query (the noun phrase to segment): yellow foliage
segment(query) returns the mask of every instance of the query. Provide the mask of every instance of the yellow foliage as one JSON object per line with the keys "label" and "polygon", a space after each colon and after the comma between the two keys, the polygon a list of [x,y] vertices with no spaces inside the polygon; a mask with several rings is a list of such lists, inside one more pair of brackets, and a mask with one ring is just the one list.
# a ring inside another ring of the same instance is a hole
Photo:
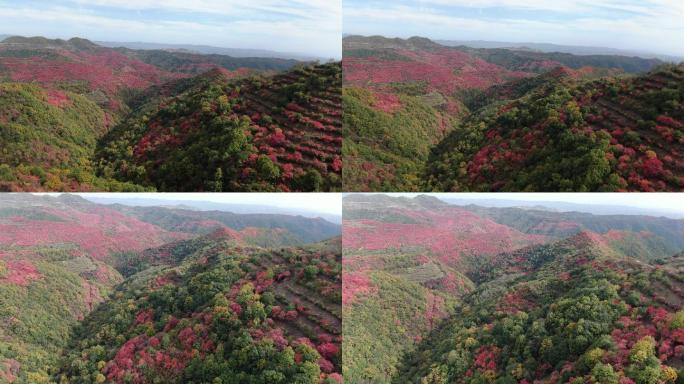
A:
{"label": "yellow foliage", "polygon": [[59,177],[53,174],[48,174],[46,177],[45,187],[49,190],[52,191],[63,191],[64,187],[63,183]]}
{"label": "yellow foliage", "polygon": [[670,324],[670,328],[673,330],[681,329],[684,328],[684,310],[679,310],[681,311],[676,312],[672,319],[671,323]]}
{"label": "yellow foliage", "polygon": [[652,336],[646,336],[641,339],[634,344],[630,353],[630,362],[640,364],[645,362],[648,357],[655,354],[655,348],[656,342]]}
{"label": "yellow foliage", "polygon": [[667,366],[662,366],[661,377],[664,381],[666,383],[672,383],[676,382],[678,376],[676,370],[671,367]]}

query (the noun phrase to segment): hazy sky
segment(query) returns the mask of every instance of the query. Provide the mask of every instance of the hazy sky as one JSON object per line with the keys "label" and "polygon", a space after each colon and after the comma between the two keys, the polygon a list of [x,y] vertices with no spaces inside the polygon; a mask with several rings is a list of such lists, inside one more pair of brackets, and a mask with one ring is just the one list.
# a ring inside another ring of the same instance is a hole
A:
{"label": "hazy sky", "polygon": [[420,36],[437,39],[554,43],[558,44],[609,47],[684,56],[684,1],[680,0],[343,0],[344,33],[369,35],[376,34],[392,37]]}
{"label": "hazy sky", "polygon": [[52,38],[68,38],[76,36],[101,41],[173,43],[208,45],[231,48],[250,48],[302,53],[328,58],[341,58],[341,0],[73,0],[0,0],[0,34],[40,35]]}
{"label": "hazy sky", "polygon": [[[541,202],[547,201],[558,202],[564,202],[580,204],[625,206],[664,211],[668,211],[684,213],[684,193],[450,193],[426,193],[438,197],[447,197],[459,199],[493,199]],[[420,195],[420,193],[389,193],[389,195],[396,196],[413,196]]]}
{"label": "hazy sky", "polygon": [[78,195],[85,196],[93,196],[105,198],[114,198],[119,199],[130,198],[162,200],[187,200],[206,201],[230,204],[249,204],[264,205],[294,209],[299,209],[337,215],[341,215],[342,194],[336,193],[124,193],[79,193]]}

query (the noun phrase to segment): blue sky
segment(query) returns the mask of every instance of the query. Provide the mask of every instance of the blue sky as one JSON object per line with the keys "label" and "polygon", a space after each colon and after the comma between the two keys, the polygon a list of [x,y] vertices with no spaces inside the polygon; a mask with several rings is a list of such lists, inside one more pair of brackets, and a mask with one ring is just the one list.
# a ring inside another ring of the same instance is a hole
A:
{"label": "blue sky", "polygon": [[101,41],[132,41],[210,45],[231,48],[250,48],[302,53],[328,58],[341,58],[341,0],[73,0],[0,0],[0,34],[40,35],[52,38],[68,38],[76,36]]}
{"label": "blue sky", "polygon": [[437,39],[551,43],[569,45],[598,46],[684,56],[684,1],[680,0],[343,0],[343,33],[397,37],[422,36]]}

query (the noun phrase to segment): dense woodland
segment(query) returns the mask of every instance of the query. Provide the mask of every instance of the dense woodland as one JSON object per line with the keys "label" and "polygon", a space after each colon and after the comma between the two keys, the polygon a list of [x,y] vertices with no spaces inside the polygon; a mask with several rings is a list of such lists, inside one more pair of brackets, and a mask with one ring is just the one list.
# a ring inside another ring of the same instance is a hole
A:
{"label": "dense woodland", "polygon": [[320,65],[273,58],[236,58],[219,55],[203,55],[187,52],[104,48],[84,39],[54,40],[39,38],[10,37],[0,43],[0,187],[4,191],[40,190],[61,191],[138,191],[142,190],[239,191],[338,190],[341,186],[341,70],[339,64]]}
{"label": "dense woodland", "polygon": [[344,39],[344,133],[345,184],[354,191],[401,190],[472,191],[678,191],[682,189],[682,134],[684,114],[681,103],[684,97],[684,67],[653,60],[615,56],[587,56],[502,49],[478,49],[442,46],[427,39],[413,38],[407,40],[351,36]]}
{"label": "dense woodland", "polygon": [[[276,215],[239,215],[216,212],[199,224],[199,218],[187,211],[149,206],[143,216],[154,210],[172,215],[177,228],[168,230],[127,213],[71,196],[50,197],[9,195],[0,202],[0,336],[0,382],[19,383],[261,383],[341,383],[341,272],[340,227],[314,219]],[[246,226],[269,221],[269,227]],[[242,226],[230,227],[234,222],[242,222]]]}
{"label": "dense woodland", "polygon": [[344,326],[343,372],[346,380],[356,383],[408,383],[431,384],[456,383],[576,383],[647,384],[681,383],[684,378],[684,286],[681,235],[684,230],[680,220],[639,216],[596,216],[589,214],[567,214],[536,209],[457,207],[431,197],[399,198],[378,195],[345,197],[343,306]]}

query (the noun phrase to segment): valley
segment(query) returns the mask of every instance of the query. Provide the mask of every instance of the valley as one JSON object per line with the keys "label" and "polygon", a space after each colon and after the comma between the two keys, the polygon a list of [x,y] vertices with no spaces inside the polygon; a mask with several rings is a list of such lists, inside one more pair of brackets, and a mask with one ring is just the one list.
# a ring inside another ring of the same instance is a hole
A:
{"label": "valley", "polygon": [[378,36],[346,36],[343,41],[344,185],[355,191],[680,191],[682,187],[682,100],[684,90],[681,65],[669,64],[659,60],[613,55],[578,55],[511,48],[474,48],[463,46],[445,46],[425,38],[391,39]]}
{"label": "valley", "polygon": [[0,383],[91,383],[212,382],[341,383],[341,254],[340,226],[321,219],[287,215],[244,214],[216,211],[201,212],[174,207],[142,207],[97,204],[75,195],[5,194],[0,202],[0,346]]}
{"label": "valley", "polygon": [[354,194],[344,197],[342,309],[344,320],[343,375],[352,383],[432,383],[679,383],[684,372],[684,340],[679,319],[683,316],[684,292],[681,275],[682,221],[663,217],[628,215],[596,215],[578,212],[560,212],[531,208],[487,208],[475,205],[455,206],[433,196],[404,197]]}

